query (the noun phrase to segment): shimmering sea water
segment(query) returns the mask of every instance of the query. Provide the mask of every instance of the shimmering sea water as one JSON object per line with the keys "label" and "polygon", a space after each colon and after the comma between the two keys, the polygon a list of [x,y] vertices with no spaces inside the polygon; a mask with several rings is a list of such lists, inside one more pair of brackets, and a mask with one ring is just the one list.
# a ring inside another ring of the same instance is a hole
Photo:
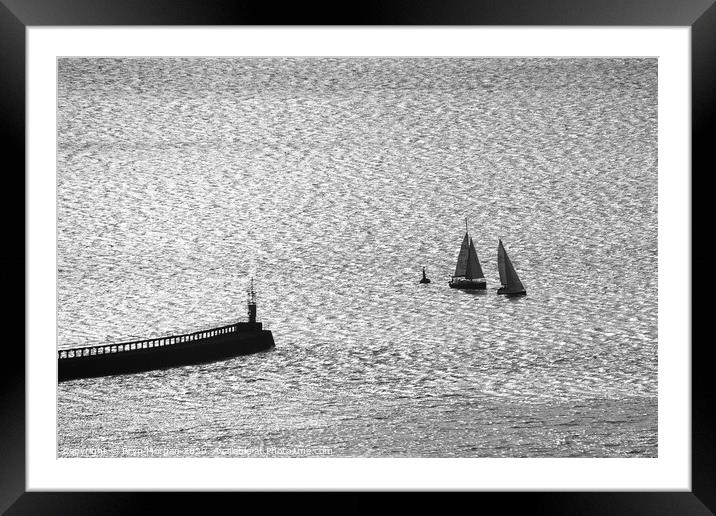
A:
{"label": "shimmering sea water", "polygon": [[[328,448],[333,456],[437,457],[657,457],[657,64],[656,59],[62,59],[58,61],[58,349],[144,338],[229,324],[245,314],[245,289],[252,274],[259,294],[259,317],[271,327],[277,345],[274,351],[211,364],[61,383],[58,388],[59,456],[264,455],[266,449],[294,449],[297,456]],[[463,234],[465,216],[489,285],[485,293],[471,293],[448,288]],[[497,240],[501,237],[529,295],[516,300],[497,296]],[[432,284],[417,284],[425,265]]]}

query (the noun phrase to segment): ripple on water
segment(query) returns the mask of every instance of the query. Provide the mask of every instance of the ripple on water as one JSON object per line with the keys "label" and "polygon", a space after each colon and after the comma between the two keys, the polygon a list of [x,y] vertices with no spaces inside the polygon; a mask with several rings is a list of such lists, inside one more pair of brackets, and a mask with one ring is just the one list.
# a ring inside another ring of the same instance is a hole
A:
{"label": "ripple on water", "polygon": [[[273,352],[211,364],[60,384],[58,398],[60,454],[96,444],[106,456],[148,453],[149,446],[183,450],[288,444],[332,447],[337,456],[656,456],[657,332],[656,60],[287,59],[163,60],[72,60],[61,60],[58,121],[58,348],[188,331],[228,323],[244,313],[245,278],[254,274],[259,290],[260,316],[271,323],[277,345]],[[447,288],[466,217],[489,285],[486,293],[471,294]],[[496,238],[502,238],[528,290],[528,297],[512,301],[497,295]],[[427,286],[416,284],[423,265],[434,282]]]}

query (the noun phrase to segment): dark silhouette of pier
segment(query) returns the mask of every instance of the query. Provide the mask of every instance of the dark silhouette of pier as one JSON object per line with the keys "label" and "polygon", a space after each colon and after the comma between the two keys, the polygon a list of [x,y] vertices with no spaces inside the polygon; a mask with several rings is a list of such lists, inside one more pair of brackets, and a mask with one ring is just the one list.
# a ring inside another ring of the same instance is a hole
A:
{"label": "dark silhouette of pier", "polygon": [[185,334],[147,339],[121,343],[92,346],[58,351],[58,380],[62,381],[79,378],[131,373],[222,360],[233,357],[268,350],[275,346],[271,331],[264,328],[262,322],[239,322],[229,325]]}
{"label": "dark silhouette of pier", "polygon": [[238,322],[228,325],[185,334],[159,337],[114,344],[108,344],[62,350],[58,351],[58,381],[63,381],[72,379],[131,373],[223,360],[234,357],[268,350],[275,347],[272,333],[256,320],[256,297],[252,279],[247,298],[248,320]]}
{"label": "dark silhouette of pier", "polygon": [[256,328],[252,328],[249,323],[245,323],[240,322],[234,324],[187,334],[132,341],[123,343],[100,345],[62,350],[58,351],[58,359],[83,357],[125,352],[143,349],[148,349],[167,346],[189,342],[204,341],[216,336],[227,335],[238,332],[240,328],[262,330],[263,323],[252,323]]}

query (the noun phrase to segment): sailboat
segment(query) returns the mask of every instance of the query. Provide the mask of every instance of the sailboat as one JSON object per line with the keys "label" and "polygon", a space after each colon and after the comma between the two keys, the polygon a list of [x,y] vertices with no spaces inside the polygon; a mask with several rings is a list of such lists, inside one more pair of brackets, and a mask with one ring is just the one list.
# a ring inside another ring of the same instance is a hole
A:
{"label": "sailboat", "polygon": [[500,238],[498,248],[498,267],[500,279],[502,287],[498,289],[497,294],[503,294],[509,297],[526,295],[526,291],[515,270]]}
{"label": "sailboat", "polygon": [[455,271],[449,283],[450,288],[467,289],[477,289],[482,290],[486,289],[486,281],[472,240],[469,235],[466,220],[466,232],[462,242],[458,257]]}

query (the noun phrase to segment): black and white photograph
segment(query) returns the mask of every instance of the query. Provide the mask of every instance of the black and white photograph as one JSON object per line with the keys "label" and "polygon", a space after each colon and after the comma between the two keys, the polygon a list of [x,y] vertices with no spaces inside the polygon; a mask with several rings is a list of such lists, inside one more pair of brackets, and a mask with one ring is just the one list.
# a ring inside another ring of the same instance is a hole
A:
{"label": "black and white photograph", "polygon": [[658,59],[644,57],[67,57],[57,58],[57,453],[59,458],[247,457],[520,458],[659,458],[658,407]]}

